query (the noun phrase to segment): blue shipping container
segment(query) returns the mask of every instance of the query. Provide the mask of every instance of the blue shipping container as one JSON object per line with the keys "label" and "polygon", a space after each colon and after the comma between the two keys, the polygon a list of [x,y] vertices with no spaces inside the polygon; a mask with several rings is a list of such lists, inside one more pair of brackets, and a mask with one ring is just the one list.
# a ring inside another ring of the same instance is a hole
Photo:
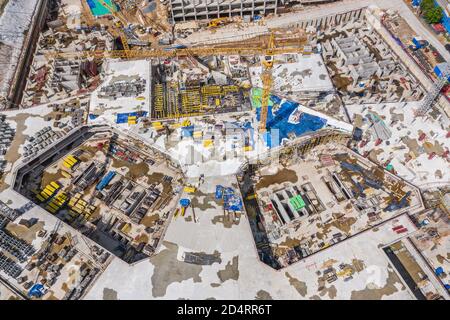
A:
{"label": "blue shipping container", "polygon": [[103,177],[103,179],[97,184],[96,189],[97,190],[101,191],[102,190],[109,184],[116,174],[116,172],[114,171],[109,171],[107,175]]}

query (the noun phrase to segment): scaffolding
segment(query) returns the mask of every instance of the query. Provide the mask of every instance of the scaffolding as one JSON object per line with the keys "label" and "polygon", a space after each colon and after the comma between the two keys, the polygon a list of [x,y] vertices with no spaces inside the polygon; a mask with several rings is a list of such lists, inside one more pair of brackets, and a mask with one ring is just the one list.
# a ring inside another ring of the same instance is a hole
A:
{"label": "scaffolding", "polygon": [[434,83],[430,91],[426,95],[420,107],[416,112],[416,116],[424,116],[432,107],[436,99],[439,95],[444,86],[446,85],[450,76],[450,67],[448,63],[443,63],[439,69],[441,74],[437,76],[439,77]]}
{"label": "scaffolding", "polygon": [[177,82],[173,81],[168,83],[156,83],[153,90],[153,105],[152,118],[159,119],[189,117],[203,115],[209,112],[220,112],[224,107],[226,97],[235,96],[236,107],[242,104],[243,96],[239,87],[234,85],[201,85],[185,87],[181,87]]}

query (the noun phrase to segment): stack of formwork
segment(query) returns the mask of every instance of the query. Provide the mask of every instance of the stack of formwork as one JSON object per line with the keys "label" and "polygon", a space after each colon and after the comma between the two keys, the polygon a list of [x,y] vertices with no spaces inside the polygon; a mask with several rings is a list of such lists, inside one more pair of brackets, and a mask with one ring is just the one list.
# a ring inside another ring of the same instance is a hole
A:
{"label": "stack of formwork", "polygon": [[105,86],[100,89],[99,98],[110,98],[115,99],[123,97],[135,97],[139,95],[144,93],[145,89],[146,81],[145,79],[137,79],[139,80],[117,82],[111,85]]}
{"label": "stack of formwork", "polygon": [[1,156],[5,155],[14,138],[15,132],[15,131],[6,121],[5,123],[6,116],[4,115],[0,115],[0,156]]}
{"label": "stack of formwork", "polygon": [[15,257],[21,262],[25,262],[29,256],[31,256],[35,251],[33,246],[20,239],[16,238],[8,233],[0,229],[0,248],[6,251]]}
{"label": "stack of formwork", "polygon": [[12,277],[14,278],[18,278],[22,272],[23,271],[21,267],[16,264],[13,260],[5,256],[5,255],[0,252],[0,270],[4,271],[7,275]]}
{"label": "stack of formwork", "polygon": [[24,146],[24,153],[23,155],[27,158],[31,157],[35,155],[43,149],[50,145],[64,135],[63,132],[56,132],[50,128],[52,127],[47,126],[36,133],[35,136],[28,138],[29,143]]}
{"label": "stack of formwork", "polygon": [[14,209],[11,208],[2,201],[0,199],[0,216],[3,216],[7,218],[12,221],[13,221],[20,216],[20,212],[18,210]]}

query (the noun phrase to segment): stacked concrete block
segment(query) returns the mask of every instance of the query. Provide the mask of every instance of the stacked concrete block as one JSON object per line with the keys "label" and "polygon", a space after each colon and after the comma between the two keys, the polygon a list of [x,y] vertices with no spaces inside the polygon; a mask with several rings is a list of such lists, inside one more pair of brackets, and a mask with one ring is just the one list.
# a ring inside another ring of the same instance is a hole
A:
{"label": "stacked concrete block", "polygon": [[0,230],[0,248],[6,251],[15,257],[21,262],[25,262],[29,256],[31,256],[35,252],[35,248],[31,245],[22,240],[17,238],[2,230]]}
{"label": "stacked concrete block", "polygon": [[22,268],[18,265],[11,259],[5,256],[4,254],[0,252],[0,270],[4,272],[9,276],[14,278],[18,278],[22,272]]}

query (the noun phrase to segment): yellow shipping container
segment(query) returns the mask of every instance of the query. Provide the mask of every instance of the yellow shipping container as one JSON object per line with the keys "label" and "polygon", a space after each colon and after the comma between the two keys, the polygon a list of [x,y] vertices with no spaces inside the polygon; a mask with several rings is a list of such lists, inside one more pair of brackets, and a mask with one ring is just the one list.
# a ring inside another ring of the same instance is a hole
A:
{"label": "yellow shipping container", "polygon": [[69,169],[70,169],[74,166],[73,165],[65,161],[63,162],[63,166]]}
{"label": "yellow shipping container", "polygon": [[46,200],[50,197],[45,193],[43,192],[42,191],[40,195],[45,199],[43,200]]}
{"label": "yellow shipping container", "polygon": [[53,181],[49,183],[51,184],[50,185],[56,189],[59,189],[60,187],[61,186],[57,183]]}
{"label": "yellow shipping container", "polygon": [[245,152],[250,151],[254,150],[253,149],[252,146],[245,146],[244,149]]}
{"label": "yellow shipping container", "polygon": [[40,202],[44,202],[45,201],[44,197],[43,197],[39,194],[36,196],[37,198]]}
{"label": "yellow shipping container", "polygon": [[76,162],[78,162],[74,159],[66,158],[65,161],[66,162],[71,166],[75,165]]}
{"label": "yellow shipping container", "polygon": [[196,190],[196,188],[195,187],[187,186],[185,187],[184,188],[184,192],[190,193],[194,193]]}
{"label": "yellow shipping container", "polygon": [[49,197],[51,197],[53,194],[53,192],[51,192],[46,189],[44,189],[41,194],[43,193],[44,194],[48,196]]}

